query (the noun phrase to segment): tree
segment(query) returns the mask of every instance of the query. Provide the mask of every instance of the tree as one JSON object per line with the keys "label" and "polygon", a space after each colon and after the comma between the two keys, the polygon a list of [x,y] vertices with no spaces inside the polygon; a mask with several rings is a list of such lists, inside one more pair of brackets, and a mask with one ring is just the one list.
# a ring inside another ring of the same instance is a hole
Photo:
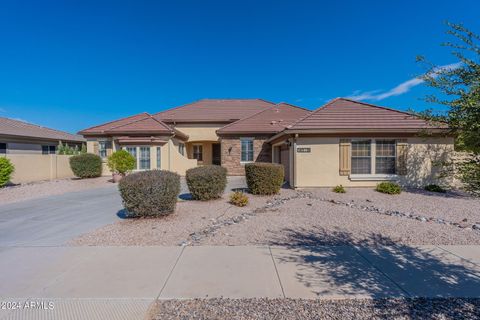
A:
{"label": "tree", "polygon": [[427,118],[434,120],[442,120],[448,123],[450,130],[457,138],[456,148],[475,154],[472,159],[463,163],[459,164],[460,177],[465,184],[467,190],[480,193],[480,83],[480,35],[474,33],[460,24],[447,23],[448,28],[447,33],[455,38],[455,42],[446,42],[441,45],[453,49],[452,54],[459,62],[444,68],[429,62],[422,56],[417,57],[417,61],[427,66],[427,72],[421,77],[427,85],[437,90],[440,94],[428,95],[425,100],[436,105],[447,106],[447,112],[442,112],[438,110],[429,110],[423,114]]}

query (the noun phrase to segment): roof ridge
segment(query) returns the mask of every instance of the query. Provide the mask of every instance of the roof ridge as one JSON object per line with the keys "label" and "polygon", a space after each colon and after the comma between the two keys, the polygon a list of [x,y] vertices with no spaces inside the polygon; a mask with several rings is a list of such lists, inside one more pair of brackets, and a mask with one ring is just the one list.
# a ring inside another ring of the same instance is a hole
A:
{"label": "roof ridge", "polygon": [[403,111],[388,107],[376,105],[364,102],[346,98],[342,98],[336,98],[339,100],[343,100],[364,105],[381,109],[392,111],[408,115],[415,117],[419,117],[414,114],[406,111]]}
{"label": "roof ridge", "polygon": [[285,128],[290,128],[294,126],[298,123],[306,119],[312,115],[315,114],[329,105],[336,101],[340,100],[342,98],[338,97],[331,100],[325,104],[314,110],[309,112],[308,114],[294,122],[287,127]]}
{"label": "roof ridge", "polygon": [[153,117],[153,115],[149,115],[151,119],[152,119],[163,126],[164,127],[168,129],[172,132],[174,132],[175,129],[164,123],[164,122]]}
{"label": "roof ridge", "polygon": [[272,109],[275,108],[276,105],[274,105],[272,106],[267,108],[263,110],[261,110],[253,114],[243,118],[239,119],[236,121],[230,123],[216,130],[216,131],[220,131],[233,125],[238,123],[239,122],[246,120],[255,116],[262,113]]}
{"label": "roof ridge", "polygon": [[125,117],[115,120],[110,121],[102,124],[86,128],[78,132],[80,134],[82,132],[96,128],[102,126],[113,123],[119,121],[124,120],[137,116],[141,114],[149,114],[146,112],[142,112],[140,113]]}
{"label": "roof ridge", "polygon": [[277,106],[283,104],[293,107],[301,109],[308,111],[312,111],[304,107],[299,107],[301,106],[294,105],[290,103],[285,102],[281,101],[283,102],[280,102],[276,104],[275,105]]}
{"label": "roof ridge", "polygon": [[[107,130],[104,130],[104,132],[106,131],[110,131],[110,130],[122,127],[134,123],[144,120],[148,118],[142,118],[140,119],[134,120],[130,122],[123,124],[122,124],[115,126],[112,127]],[[147,112],[145,112],[137,114],[137,116],[141,114],[144,114],[148,116],[146,117],[150,117],[150,116]]]}
{"label": "roof ridge", "polygon": [[81,135],[76,134],[67,132],[67,131],[60,130],[47,127],[36,124],[30,123],[22,120],[18,120],[6,117],[1,117],[0,115],[0,119],[1,118],[8,120],[8,121],[17,122],[42,129],[48,130],[60,133],[67,134],[73,136],[77,136],[83,138]]}

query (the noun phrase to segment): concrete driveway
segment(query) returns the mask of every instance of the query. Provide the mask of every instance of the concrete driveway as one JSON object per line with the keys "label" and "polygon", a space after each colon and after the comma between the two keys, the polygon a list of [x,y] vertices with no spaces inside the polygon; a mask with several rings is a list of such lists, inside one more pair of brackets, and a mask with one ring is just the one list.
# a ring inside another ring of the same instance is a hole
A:
{"label": "concrete driveway", "polygon": [[116,213],[123,208],[116,184],[108,187],[98,188],[35,199],[0,206],[0,246],[52,246],[61,245],[73,238],[102,226],[120,220]]}

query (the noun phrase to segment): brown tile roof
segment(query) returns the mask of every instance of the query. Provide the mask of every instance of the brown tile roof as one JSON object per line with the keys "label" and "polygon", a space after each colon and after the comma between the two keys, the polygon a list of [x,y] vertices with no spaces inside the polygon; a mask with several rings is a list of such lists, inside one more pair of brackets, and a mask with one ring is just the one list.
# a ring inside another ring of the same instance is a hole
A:
{"label": "brown tile roof", "polygon": [[290,126],[289,130],[293,131],[300,130],[344,131],[370,131],[407,132],[420,131],[423,129],[446,129],[446,124],[433,124],[409,113],[343,98],[337,98],[318,109],[310,113]]}
{"label": "brown tile roof", "polygon": [[142,113],[123,118],[109,122],[99,125],[84,129],[78,133],[83,135],[87,134],[101,134],[110,129],[130,123],[138,120],[145,119],[145,118],[151,116],[147,113]]}
{"label": "brown tile roof", "polygon": [[274,134],[281,131],[294,122],[308,114],[310,111],[306,109],[285,103],[281,103],[267,109],[256,113],[250,116],[225,126],[216,131],[219,134],[252,133],[263,133]]}
{"label": "brown tile roof", "polygon": [[171,109],[153,115],[155,118],[167,122],[230,122],[242,119],[272,106],[274,105],[274,103],[260,99],[204,99],[195,102]]}
{"label": "brown tile roof", "polygon": [[151,144],[149,143],[164,144],[168,142],[168,141],[160,137],[151,136],[149,137],[138,137],[122,136],[117,139],[120,144],[137,144],[142,143]]}
{"label": "brown tile roof", "polygon": [[27,137],[36,138],[59,141],[84,142],[85,140],[83,137],[65,132],[36,125],[20,121],[2,117],[0,117],[0,135],[5,135],[21,137]]}

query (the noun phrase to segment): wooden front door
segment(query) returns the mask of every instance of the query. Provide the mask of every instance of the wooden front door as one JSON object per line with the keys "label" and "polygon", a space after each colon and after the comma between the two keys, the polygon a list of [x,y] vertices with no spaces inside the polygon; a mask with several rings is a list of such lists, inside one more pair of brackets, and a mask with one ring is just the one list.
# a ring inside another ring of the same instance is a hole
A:
{"label": "wooden front door", "polygon": [[218,143],[214,143],[216,144],[212,144],[212,164],[215,165],[221,165],[221,145]]}
{"label": "wooden front door", "polygon": [[285,145],[282,145],[280,149],[280,163],[284,166],[285,180],[285,181],[289,182],[290,176],[289,177],[290,174],[289,147]]}

